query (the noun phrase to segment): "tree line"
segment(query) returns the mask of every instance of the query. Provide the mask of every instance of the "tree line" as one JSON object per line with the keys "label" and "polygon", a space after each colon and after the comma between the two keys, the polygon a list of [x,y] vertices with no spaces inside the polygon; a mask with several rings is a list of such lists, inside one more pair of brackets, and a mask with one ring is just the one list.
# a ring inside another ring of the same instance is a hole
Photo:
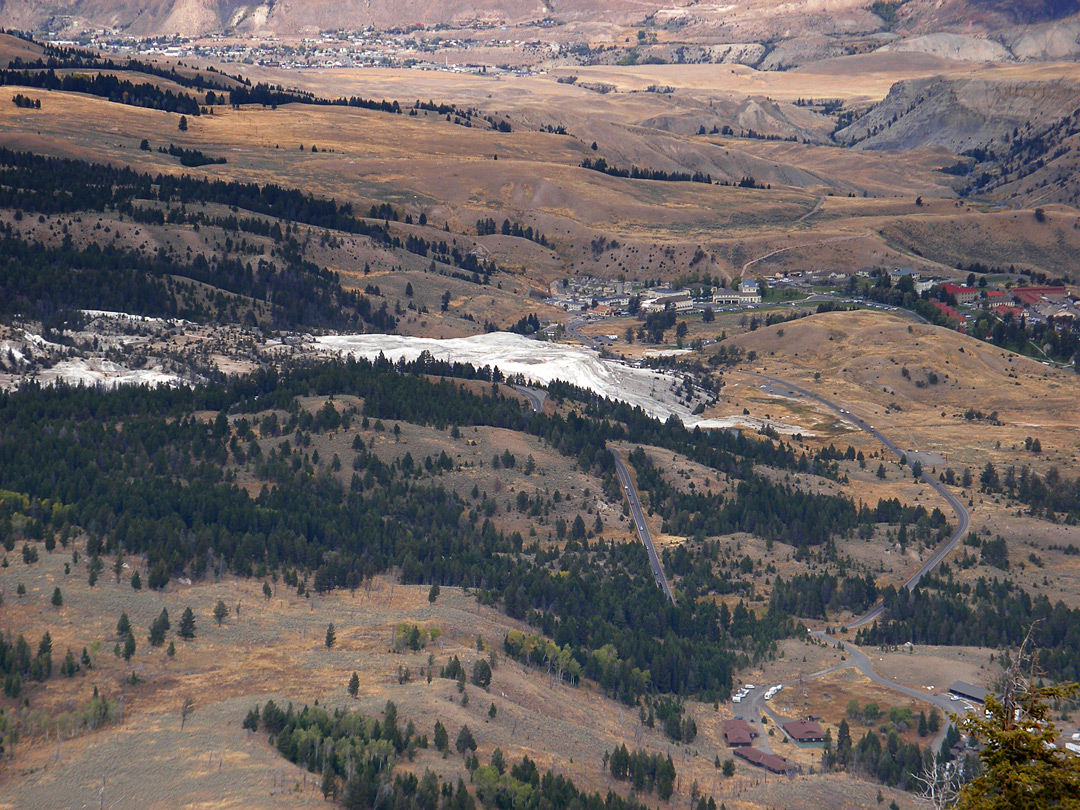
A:
{"label": "tree line", "polygon": [[1039,651],[1038,665],[1051,678],[1058,681],[1075,681],[1080,679],[1080,663],[1074,653],[1080,646],[1080,610],[1070,608],[1060,601],[1053,604],[1045,594],[1032,596],[1010,580],[979,578],[973,585],[935,577],[923,580],[913,592],[898,591],[890,586],[883,590],[884,615],[870,627],[858,631],[856,644],[893,645],[909,642],[932,645],[981,646],[994,648],[1017,647],[1022,643],[1029,629],[1034,627],[1032,639]]}
{"label": "tree line", "polygon": [[202,109],[198,100],[189,94],[160,88],[155,84],[147,82],[135,83],[108,73],[82,74],[58,74],[52,68],[44,71],[0,69],[0,85],[19,86],[86,94],[103,98],[112,102],[194,116],[200,115]]}
{"label": "tree line", "polygon": [[586,157],[580,165],[583,168],[617,177],[669,182],[690,182],[712,184],[711,174],[696,171],[692,173],[675,171],[669,172],[664,170],[644,168],[633,165],[628,169],[620,168],[610,164],[602,157],[594,159]]}
{"label": "tree line", "polygon": [[[481,259],[460,245],[410,235],[403,239],[390,231],[387,222],[401,219],[401,213],[390,204],[373,205],[369,217],[383,222],[365,221],[350,202],[320,199],[303,191],[274,184],[262,185],[187,175],[152,175],[125,168],[43,156],[0,148],[0,206],[48,214],[114,210],[131,213],[133,200],[154,201],[181,207],[198,203],[215,204],[289,222],[365,236],[380,245],[426,257],[430,256],[484,280],[500,269],[494,261]],[[237,225],[247,225],[251,220],[239,219]],[[261,233],[265,227],[253,227],[252,232]]]}
{"label": "tree line", "polygon": [[[337,799],[349,810],[390,806],[410,810],[475,810],[476,802],[461,776],[444,780],[427,768],[421,777],[396,765],[414,758],[416,750],[429,748],[428,736],[418,734],[411,720],[402,729],[394,702],[387,701],[382,720],[342,709],[331,712],[317,705],[282,709],[271,700],[262,708],[255,706],[241,724],[250,731],[265,731],[282,757],[320,776],[323,797]],[[543,775],[527,756],[509,768],[500,749],[492,751],[489,764],[482,766],[474,752],[478,746],[467,724],[460,729],[455,744],[479,800],[487,806],[523,808],[529,810],[552,807],[574,807],[583,810],[646,810],[637,800],[580,791],[570,779],[549,770]],[[449,735],[441,722],[436,721],[432,743],[441,751],[449,749]],[[666,783],[670,759],[660,769]]]}
{"label": "tree line", "polygon": [[[19,238],[11,223],[0,227],[0,317],[27,316],[53,326],[67,321],[73,309],[103,309],[164,318],[182,318],[203,322],[246,322],[275,329],[314,325],[354,328],[366,323],[389,332],[396,323],[384,304],[377,309],[367,297],[342,287],[336,274],[301,258],[296,251],[281,251],[277,260],[259,259],[256,263],[233,257],[173,257],[163,248],[150,255],[109,244],[93,242],[82,248],[75,247],[69,236],[58,247]],[[217,291],[216,295],[203,297],[194,285],[205,284]]]}
{"label": "tree line", "polygon": [[504,219],[501,227],[497,229],[495,218],[477,219],[476,229],[478,236],[493,235],[498,232],[503,235],[524,238],[546,247],[550,244],[545,235],[538,231],[534,231],[532,226],[522,226],[520,222],[515,221],[511,223],[509,219]]}
{"label": "tree line", "polygon": [[628,456],[637,473],[639,485],[648,493],[650,508],[664,517],[664,532],[702,540],[706,537],[743,531],[755,534],[769,540],[780,540],[801,549],[825,544],[838,535],[848,536],[860,525],[871,527],[880,522],[915,523],[938,541],[948,535],[948,525],[942,512],[929,513],[922,507],[906,508],[891,500],[880,500],[877,508],[858,507],[849,497],[809,493],[751,472],[741,474],[734,499],[702,491],[684,492],[672,487],[640,446]]}

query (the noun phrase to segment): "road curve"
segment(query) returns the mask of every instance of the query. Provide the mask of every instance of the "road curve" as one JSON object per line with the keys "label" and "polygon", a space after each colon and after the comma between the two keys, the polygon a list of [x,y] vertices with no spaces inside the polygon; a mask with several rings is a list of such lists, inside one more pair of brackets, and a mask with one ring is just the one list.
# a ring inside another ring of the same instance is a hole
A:
{"label": "road curve", "polygon": [[[797,686],[801,683],[852,667],[874,682],[893,691],[922,702],[929,703],[941,710],[946,719],[932,744],[935,750],[939,749],[950,724],[948,720],[949,713],[958,711],[958,703],[941,694],[902,685],[886,679],[875,671],[868,655],[859,649],[821,631],[812,631],[811,635],[817,639],[841,648],[847,660],[843,663],[781,683],[783,687]],[[761,726],[760,738],[763,750],[771,752],[765,728],[760,719],[763,713],[768,714],[778,727],[788,720],[773,712],[763,699],[768,685],[758,685],[750,697],[750,711]]]}
{"label": "road curve", "polygon": [[537,413],[541,412],[548,393],[544,390],[531,388],[519,385],[511,385],[514,389],[526,397],[533,411]]}
{"label": "road curve", "polygon": [[640,537],[648,553],[654,578],[671,602],[675,604],[675,599],[661,564],[648,528],[636,489],[628,470],[618,451],[611,448],[615,463],[618,477],[629,503],[632,516],[635,522]]}
{"label": "road curve", "polygon": [[[914,589],[923,576],[938,566],[966,535],[970,528],[970,515],[962,502],[929,472],[924,469],[921,474],[922,479],[944,498],[956,515],[957,525],[945,543],[902,585],[910,592]],[[790,382],[756,371],[758,376],[833,410],[862,430],[871,434],[900,459],[906,454],[897,445],[873,426],[834,403]],[[845,626],[852,629],[858,629],[875,620],[883,611],[883,605],[879,604]]]}
{"label": "road curve", "polygon": [[[816,678],[852,665],[873,682],[910,697],[933,704],[947,713],[955,709],[950,699],[889,681],[874,670],[869,658],[864,652],[821,630],[810,632],[814,638],[841,648],[850,661],[839,667],[833,667],[783,683],[785,686]],[[912,591],[926,574],[938,566],[968,532],[970,527],[970,516],[964,504],[929,472],[923,470],[921,478],[943,497],[956,514],[958,524],[947,540],[903,585],[908,591]],[[905,454],[896,444],[873,426],[834,403],[802,387],[768,374],[756,372],[758,376],[786,389],[793,395],[800,395],[833,410],[862,430],[871,434],[900,459]],[[764,688],[758,688],[750,698],[750,710],[761,724],[761,713],[766,712],[777,722],[780,718],[763,704]],[[850,629],[857,629],[874,621],[883,613],[884,607],[879,603],[861,616],[844,626]],[[935,747],[939,747],[950,724],[946,722],[934,742]],[[759,738],[765,750],[770,750],[766,737],[763,732]]]}

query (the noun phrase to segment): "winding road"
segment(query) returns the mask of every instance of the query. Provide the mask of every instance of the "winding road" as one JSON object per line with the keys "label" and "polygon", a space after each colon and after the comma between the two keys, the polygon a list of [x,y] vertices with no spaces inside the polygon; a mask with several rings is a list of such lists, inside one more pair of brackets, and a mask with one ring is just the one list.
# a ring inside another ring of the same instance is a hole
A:
{"label": "winding road", "polygon": [[[810,632],[814,638],[841,648],[847,660],[842,664],[782,683],[785,687],[817,678],[850,667],[855,667],[870,680],[893,691],[934,705],[947,712],[956,710],[955,700],[892,682],[875,671],[869,658],[864,652],[821,630]],[[922,470],[921,478],[943,497],[956,514],[957,520],[956,528],[945,542],[903,585],[910,593],[926,574],[936,568],[970,530],[970,516],[964,504],[928,471]],[[872,435],[900,459],[905,454],[895,443],[873,426],[837,404],[791,382],[758,371],[756,376],[769,381],[775,393],[804,397],[835,411],[843,418]],[[763,700],[765,688],[755,689],[749,698],[751,711],[765,732],[760,716],[765,712],[779,725],[783,720],[766,706]],[[880,603],[844,627],[851,629],[863,627],[878,618],[885,608]],[[935,747],[940,746],[950,724],[946,723],[935,740]],[[763,750],[770,751],[767,734],[761,733],[758,738]]]}
{"label": "winding road", "polygon": [[[920,477],[945,499],[956,515],[957,526],[945,542],[903,585],[910,593],[927,573],[937,567],[940,563],[958,544],[970,529],[970,516],[964,504],[925,468]],[[872,435],[900,459],[906,454],[894,442],[869,423],[836,404],[797,385],[773,376],[758,372],[758,376],[787,391],[792,395],[808,398],[836,412],[848,421]],[[851,629],[858,629],[875,620],[883,611],[883,605],[878,605],[845,626]]]}
{"label": "winding road", "polygon": [[[955,701],[942,695],[896,683],[885,678],[875,671],[867,654],[824,630],[811,631],[811,637],[839,648],[844,652],[845,662],[782,683],[784,687],[796,685],[851,667],[856,668],[871,681],[900,694],[935,706],[947,713],[959,709]],[[964,504],[925,468],[921,474],[923,480],[945,499],[956,515],[956,527],[945,542],[902,584],[909,592],[952,551],[970,529],[970,516]],[[655,548],[635,486],[625,463],[617,450],[611,449],[615,462],[617,474],[627,500],[640,537],[648,553],[651,568],[657,584],[674,604],[675,599]],[[874,426],[839,405],[795,384],[777,377],[758,372],[757,376],[769,382],[770,393],[808,399],[832,410],[858,428],[872,435],[899,459],[905,455],[904,451]],[[757,686],[748,697],[750,713],[761,729],[757,745],[763,750],[772,752],[761,716],[767,713],[778,726],[787,720],[771,710],[764,701],[765,686]],[[857,629],[871,623],[883,613],[883,605],[879,603],[844,627],[848,629]],[[529,389],[520,389],[538,411],[542,405],[533,395],[540,393]],[[940,746],[950,725],[945,722],[933,744],[935,748]]]}

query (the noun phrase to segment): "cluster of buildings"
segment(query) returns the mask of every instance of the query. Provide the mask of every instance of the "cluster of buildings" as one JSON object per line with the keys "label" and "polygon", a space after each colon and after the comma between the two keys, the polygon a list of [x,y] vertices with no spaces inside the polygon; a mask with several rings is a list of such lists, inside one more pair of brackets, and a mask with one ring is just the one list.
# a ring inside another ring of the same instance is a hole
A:
{"label": "cluster of buildings", "polygon": [[940,285],[943,292],[955,298],[957,307],[935,300],[931,302],[946,315],[957,320],[962,330],[979,310],[988,310],[1000,317],[1024,318],[1029,323],[1044,323],[1054,325],[1071,325],[1080,319],[1080,307],[1064,286],[1022,286],[1009,289],[993,288],[978,288],[950,283]]}
{"label": "cluster of buildings", "polygon": [[[535,40],[492,39],[481,41],[460,37],[445,37],[416,28],[408,30],[378,31],[370,28],[351,32],[326,32],[318,36],[285,41],[275,36],[227,35],[215,34],[192,39],[181,37],[138,39],[102,34],[84,43],[57,42],[57,44],[82,44],[119,54],[136,56],[160,56],[172,59],[182,58],[230,64],[254,65],[291,70],[341,68],[391,67],[450,72],[519,75],[533,70],[524,63],[558,55],[560,46]],[[483,48],[487,53],[492,49],[517,54],[514,67],[493,65],[489,53],[475,61],[459,61],[471,51]]]}
{"label": "cluster of buildings", "polygon": [[716,309],[752,306],[762,303],[757,280],[753,278],[743,278],[737,289],[717,288],[705,288],[698,294],[691,290],[674,288],[669,285],[649,286],[641,282],[604,280],[591,277],[582,277],[552,282],[549,288],[550,297],[545,302],[565,311],[599,317],[610,317],[628,314],[632,298],[638,298],[640,311],[646,314],[668,310],[682,313],[709,308]]}

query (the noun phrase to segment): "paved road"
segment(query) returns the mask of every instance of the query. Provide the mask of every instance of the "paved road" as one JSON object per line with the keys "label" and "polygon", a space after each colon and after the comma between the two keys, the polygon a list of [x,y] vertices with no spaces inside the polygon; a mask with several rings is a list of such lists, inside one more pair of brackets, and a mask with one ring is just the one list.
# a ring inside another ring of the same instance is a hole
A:
{"label": "paved road", "polygon": [[[862,651],[819,629],[810,634],[819,640],[842,647],[848,662],[784,683],[786,686],[817,678],[852,665],[872,681],[892,690],[913,698],[930,703],[946,711],[957,711],[958,703],[940,695],[894,683],[876,673],[868,656]],[[957,526],[946,541],[903,585],[910,591],[914,589],[923,576],[938,566],[968,532],[970,525],[970,515],[961,501],[941,484],[930,472],[924,470],[921,477],[944,498],[957,516]],[[895,443],[870,424],[836,404],[804,388],[774,376],[758,373],[759,377],[769,381],[769,391],[785,395],[805,397],[833,410],[858,427],[874,436],[888,449],[900,458],[905,454]],[[777,723],[781,719],[766,706],[763,699],[767,685],[760,685],[748,696],[750,711],[760,725],[762,712],[766,712]],[[878,604],[845,627],[856,630],[877,619],[883,611],[883,605]],[[945,723],[934,743],[939,748],[950,723]],[[766,734],[762,733],[759,737],[763,750],[770,750]]]}
{"label": "paved road", "polygon": [[567,325],[567,333],[571,336],[578,340],[586,346],[592,348],[600,348],[599,342],[593,338],[581,332],[580,327],[586,322],[579,319],[573,319]]}
{"label": "paved road", "polygon": [[[953,550],[968,532],[970,527],[970,515],[962,502],[928,471],[924,469],[921,478],[943,497],[956,514],[957,521],[955,529],[946,541],[904,584],[909,591],[913,590],[924,575],[938,566],[943,559]],[[794,395],[802,396],[830,408],[861,429],[871,434],[899,458],[905,455],[904,451],[872,425],[838,405],[799,386],[776,377],[758,372],[759,377],[768,380],[772,385],[781,387]],[[872,622],[882,613],[883,607],[879,604],[846,626],[852,629],[856,629]]]}
{"label": "paved road", "polygon": [[524,386],[512,385],[514,389],[525,396],[534,412],[541,412],[547,397],[547,392],[543,390],[529,388]]}
{"label": "paved road", "polygon": [[640,504],[639,498],[628,470],[620,455],[615,449],[611,449],[615,462],[620,483],[629,502],[631,514],[636,524],[639,535],[648,553],[652,570],[656,581],[670,601],[674,604],[675,600],[658,556]]}
{"label": "paved road", "polygon": [[[964,704],[935,691],[921,690],[890,681],[876,672],[868,655],[857,648],[821,631],[814,631],[810,634],[819,640],[842,647],[846,661],[811,674],[783,682],[784,688],[797,687],[803,683],[851,667],[858,669],[865,677],[886,688],[922,702],[930,703],[940,709],[946,719],[932,744],[935,751],[939,749],[949,727],[947,711],[958,712]],[[759,740],[762,749],[771,753],[766,728],[761,722],[761,714],[766,713],[778,727],[793,718],[785,718],[775,713],[764,699],[765,691],[774,684],[757,684],[755,688],[748,697],[750,719],[756,719],[760,727]],[[935,684],[936,689],[945,690],[946,686]],[[975,711],[981,710],[975,705]]]}

